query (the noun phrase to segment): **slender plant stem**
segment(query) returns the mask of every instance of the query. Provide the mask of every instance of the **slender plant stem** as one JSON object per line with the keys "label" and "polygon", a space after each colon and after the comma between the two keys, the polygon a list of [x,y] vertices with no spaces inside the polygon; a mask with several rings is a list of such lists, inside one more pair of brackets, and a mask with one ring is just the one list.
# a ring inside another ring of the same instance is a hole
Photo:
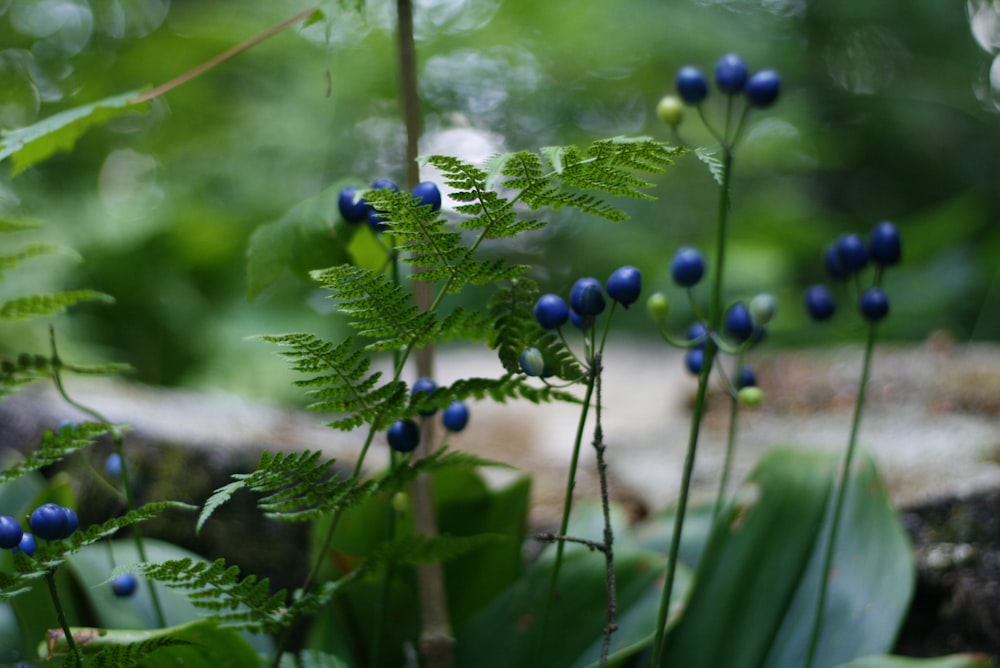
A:
{"label": "slender plant stem", "polygon": [[[665,579],[652,648],[652,666],[656,668],[660,663],[662,655],[670,602],[673,590],[680,545],[701,425],[704,416],[710,372],[717,352],[717,345],[713,336],[707,336],[690,429],[670,546],[668,552]],[[722,320],[722,291],[727,235],[730,185],[733,159],[732,146],[722,144],[723,156],[716,235],[715,260],[712,270],[708,319],[708,332],[718,331]]]}
{"label": "slender plant stem", "polygon": [[868,330],[868,335],[865,347],[861,374],[853,414],[849,440],[842,467],[833,514],[821,568],[819,590],[805,668],[812,668],[814,663],[821,633],[823,616],[836,547],[836,542],[842,517],[855,454],[859,429],[865,402],[877,330],[876,325],[870,324]]}
{"label": "slender plant stem", "polygon": [[[124,452],[123,444],[124,438],[121,430],[99,411],[81,404],[70,397],[62,381],[61,372],[62,364],[58,352],[54,328],[50,327],[49,333],[50,337],[51,359],[52,374],[55,385],[60,396],[69,404],[92,417],[110,430],[115,449],[122,463],[121,477],[127,512],[136,508],[133,488],[130,481],[127,463]],[[162,628],[167,626],[165,616],[155,584],[150,580],[149,587],[151,600],[158,625]],[[134,542],[140,561],[144,562],[148,561],[145,549],[142,531],[138,524],[133,524],[131,528]]]}
{"label": "slender plant stem", "polygon": [[[567,480],[562,516],[558,536],[566,536],[567,532],[572,505],[576,474],[585,426],[595,388],[596,377],[592,365],[588,372],[586,390],[577,427]],[[556,552],[540,628],[539,647],[536,655],[540,665],[545,666],[544,657],[544,650],[546,646],[548,626],[551,612],[554,602],[559,575],[562,563],[565,541],[557,541]]]}
{"label": "slender plant stem", "polygon": [[56,569],[54,567],[46,572],[45,578],[55,610],[58,622],[64,634],[70,652],[74,658],[74,661],[77,668],[83,668],[83,659],[79,648],[76,643],[66,618],[64,610],[59,597],[55,576]]}
{"label": "slender plant stem", "polygon": [[616,620],[617,608],[617,591],[614,557],[614,534],[611,521],[607,474],[607,464],[604,456],[606,448],[604,443],[601,419],[602,389],[602,357],[599,352],[593,359],[593,367],[595,379],[595,424],[593,445],[595,449],[600,485],[600,491],[604,523],[603,538],[603,552],[606,564],[606,580],[607,598],[606,617],[607,621],[604,631],[600,662],[602,668],[607,665],[612,635],[618,628]]}
{"label": "slender plant stem", "polygon": [[734,456],[737,437],[739,413],[739,398],[735,394],[730,397],[730,412],[725,457],[717,495],[713,510],[712,523],[715,524],[725,499]]}

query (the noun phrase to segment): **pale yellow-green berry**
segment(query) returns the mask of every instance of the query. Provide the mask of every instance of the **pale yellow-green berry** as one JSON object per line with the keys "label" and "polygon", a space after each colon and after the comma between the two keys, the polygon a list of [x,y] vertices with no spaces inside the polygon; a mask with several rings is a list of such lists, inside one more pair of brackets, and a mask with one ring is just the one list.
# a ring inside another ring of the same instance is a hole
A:
{"label": "pale yellow-green berry", "polygon": [[683,102],[676,96],[669,95],[663,97],[657,105],[656,110],[657,115],[661,121],[671,127],[677,127],[683,119]]}
{"label": "pale yellow-green berry", "polygon": [[648,312],[654,321],[658,323],[663,323],[669,311],[670,305],[669,299],[663,292],[656,292],[647,299],[647,308]]}
{"label": "pale yellow-green berry", "polygon": [[392,508],[399,513],[405,513],[409,508],[409,497],[405,492],[399,491],[394,494],[391,499]]}
{"label": "pale yellow-green berry", "polygon": [[777,300],[773,295],[766,293],[762,293],[753,297],[749,304],[749,312],[755,324],[759,326],[768,324],[773,318],[777,311]]}
{"label": "pale yellow-green berry", "polygon": [[737,396],[740,403],[750,408],[756,408],[762,404],[764,397],[763,392],[757,386],[748,386],[739,390]]}

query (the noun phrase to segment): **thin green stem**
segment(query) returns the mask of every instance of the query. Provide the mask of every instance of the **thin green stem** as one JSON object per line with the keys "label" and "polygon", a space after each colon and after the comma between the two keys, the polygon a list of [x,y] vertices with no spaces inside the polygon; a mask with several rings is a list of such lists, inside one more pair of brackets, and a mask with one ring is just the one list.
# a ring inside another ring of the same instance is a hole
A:
{"label": "thin green stem", "polygon": [[[579,419],[570,464],[559,532],[558,536],[565,536],[567,533],[574,492],[576,474],[585,426],[595,388],[595,374],[592,366],[587,377],[587,385]],[[548,643],[547,631],[552,606],[554,601],[558,579],[562,564],[565,541],[559,541],[556,546],[556,553],[548,589],[545,606],[542,617],[541,630],[539,637],[539,649],[536,655],[540,665],[547,665],[544,661],[544,650]]]}
{"label": "thin green stem", "polygon": [[79,648],[76,643],[68,623],[59,597],[57,584],[55,580],[56,569],[52,568],[46,572],[45,578],[55,610],[58,622],[64,634],[70,654],[74,657],[74,662],[77,668],[83,668],[83,659]]}
{"label": "thin green stem", "polygon": [[876,336],[876,325],[870,324],[864,353],[862,370],[855,403],[849,441],[843,462],[833,514],[820,573],[820,584],[805,668],[812,668],[818,647],[831,572],[836,548],[836,542],[843,513],[847,492],[867,390]]}
{"label": "thin green stem", "polygon": [[[713,337],[709,336],[706,340],[702,365],[691,423],[671,541],[668,553],[664,586],[659,609],[652,650],[652,666],[656,668],[660,663],[662,655],[670,602],[672,596],[680,545],[700,431],[704,415],[710,374],[717,351],[717,345]],[[712,269],[708,324],[708,332],[719,331],[722,319],[722,293],[727,235],[730,185],[733,160],[732,146],[723,145],[723,158],[716,235],[715,259]]]}
{"label": "thin green stem", "polygon": [[715,524],[725,499],[735,451],[735,445],[737,438],[739,411],[739,400],[737,395],[733,394],[730,398],[730,412],[725,457],[717,495],[713,510],[712,523]]}

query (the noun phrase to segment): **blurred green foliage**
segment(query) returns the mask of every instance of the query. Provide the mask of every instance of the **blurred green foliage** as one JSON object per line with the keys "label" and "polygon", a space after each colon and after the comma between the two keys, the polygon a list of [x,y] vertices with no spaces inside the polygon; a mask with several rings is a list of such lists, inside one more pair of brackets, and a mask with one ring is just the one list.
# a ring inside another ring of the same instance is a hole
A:
{"label": "blurred green foliage", "polygon": [[[422,151],[473,156],[629,133],[669,137],[653,110],[681,64],[711,68],[728,51],[740,52],[752,68],[775,67],[784,77],[783,97],[771,112],[754,115],[737,158],[728,290],[734,298],[772,290],[783,302],[772,340],[789,345],[860,336],[861,330],[809,327],[799,305],[803,286],[824,279],[818,259],[825,244],[843,232],[866,233],[877,220],[893,219],[904,233],[904,265],[887,277],[894,310],[884,329],[893,338],[916,341],[941,328],[963,341],[1000,339],[1000,187],[1000,58],[1000,10],[990,1],[892,0],[880,3],[821,3],[802,0],[596,0],[580,3],[516,0],[422,0],[416,8],[420,84],[427,128]],[[81,257],[12,271],[2,290],[92,288],[115,296],[116,305],[80,307],[57,321],[70,355],[129,362],[143,382],[231,387],[251,396],[297,396],[284,365],[266,346],[245,340],[252,334],[310,330],[326,335],[340,327],[311,286],[289,275],[248,304],[244,256],[251,233],[337,180],[364,184],[384,175],[403,182],[402,129],[396,97],[393,3],[388,0],[326,0],[324,20],[294,27],[157,99],[147,114],[127,115],[86,133],[75,148],[11,179],[9,162],[1,165],[0,216],[36,219],[43,225],[17,241],[43,241],[73,248]],[[0,128],[19,128],[71,107],[167,81],[310,5],[296,0],[2,0],[0,12]],[[646,289],[670,289],[667,264],[677,245],[710,243],[718,190],[703,165],[691,156],[659,178],[658,203],[623,203],[634,219],[622,225],[556,213],[551,226],[503,249],[538,265],[536,276],[551,291],[564,292],[582,274],[602,278],[626,262],[643,270]],[[45,351],[44,323],[0,331],[0,346]],[[680,133],[693,147],[712,143],[690,112]]]}

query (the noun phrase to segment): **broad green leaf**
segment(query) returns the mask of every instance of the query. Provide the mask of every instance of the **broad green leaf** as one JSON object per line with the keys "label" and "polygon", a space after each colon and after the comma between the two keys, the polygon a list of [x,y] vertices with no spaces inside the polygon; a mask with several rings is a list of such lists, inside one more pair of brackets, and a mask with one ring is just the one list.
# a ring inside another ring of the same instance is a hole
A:
{"label": "broad green leaf", "polygon": [[12,177],[47,158],[58,151],[70,151],[84,132],[92,126],[102,124],[115,117],[131,111],[146,111],[149,107],[148,103],[133,104],[132,100],[138,95],[138,91],[130,92],[64,111],[31,125],[13,130],[0,131],[0,161],[9,157],[13,159]]}
{"label": "broad green leaf", "polygon": [[309,276],[309,271],[351,262],[351,256],[347,249],[359,226],[349,224],[340,217],[337,201],[343,183],[335,183],[317,195],[296,204],[277,220],[261,225],[251,237],[247,253],[247,296],[251,301],[288,270],[301,277]]}
{"label": "broad green leaf", "polygon": [[957,654],[943,657],[927,658],[916,658],[889,656],[873,656],[861,658],[842,665],[837,668],[991,668],[996,664],[988,657],[983,655]]}
{"label": "broad green leaf", "polygon": [[[553,561],[546,558],[533,565],[522,578],[456,632],[456,665],[483,668],[536,665],[555,666],[588,665],[598,660],[600,640],[606,621],[605,561],[602,554],[585,550],[566,551],[560,574],[556,600],[542,641],[542,617]],[[645,614],[650,608],[648,595],[658,598],[657,578],[662,575],[663,559],[661,555],[642,550],[623,548],[615,552],[619,621],[629,626],[613,636],[612,652],[632,651],[632,646],[651,636],[655,615]],[[629,619],[629,612],[633,605],[640,605],[639,620]],[[680,577],[684,578],[686,570],[680,569]]]}

